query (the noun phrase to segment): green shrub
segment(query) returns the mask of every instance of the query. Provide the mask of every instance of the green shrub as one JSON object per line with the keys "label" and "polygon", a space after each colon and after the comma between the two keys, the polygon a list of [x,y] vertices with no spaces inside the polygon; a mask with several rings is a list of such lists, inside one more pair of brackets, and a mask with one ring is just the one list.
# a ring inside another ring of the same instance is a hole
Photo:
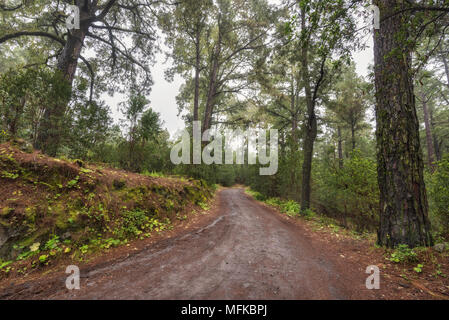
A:
{"label": "green shrub", "polygon": [[254,198],[259,201],[265,201],[266,199],[266,197],[262,194],[259,192],[255,191],[251,189],[247,189],[246,192]]}
{"label": "green shrub", "polygon": [[301,213],[304,217],[308,218],[312,218],[316,216],[316,214],[313,210],[309,209],[307,209]]}
{"label": "green shrub", "polygon": [[319,203],[329,212],[335,213],[334,217],[338,219],[348,227],[352,225],[359,231],[374,231],[378,223],[379,219],[378,215],[379,209],[379,191],[377,179],[377,167],[375,161],[362,155],[360,151],[355,150],[349,159],[345,160],[343,168],[339,168],[338,164],[334,164],[323,161],[317,165],[314,173],[316,186],[316,196]]}
{"label": "green shrub", "polygon": [[447,235],[449,232],[449,154],[446,154],[441,161],[437,163],[435,172],[427,178],[427,187],[429,196],[430,214],[433,226],[439,234]]}
{"label": "green shrub", "polygon": [[142,176],[143,175],[150,177],[157,178],[162,178],[166,176],[162,173],[152,171],[151,173],[146,169],[142,172]]}
{"label": "green shrub", "polygon": [[122,213],[123,223],[122,230],[124,234],[137,236],[142,233],[142,230],[149,219],[147,216],[145,211],[140,210],[136,209],[138,210],[130,211],[126,211]]}
{"label": "green shrub", "polygon": [[300,205],[296,202],[292,200],[288,200],[290,201],[283,202],[281,205],[281,212],[285,213],[290,216],[294,216],[300,213]]}
{"label": "green shrub", "polygon": [[397,263],[408,263],[417,262],[418,258],[416,252],[412,249],[407,246],[409,245],[400,244],[394,251],[391,255],[389,259],[391,261]]}
{"label": "green shrub", "polygon": [[280,207],[282,203],[280,199],[278,198],[270,198],[266,200],[265,203],[270,204],[268,205]]}

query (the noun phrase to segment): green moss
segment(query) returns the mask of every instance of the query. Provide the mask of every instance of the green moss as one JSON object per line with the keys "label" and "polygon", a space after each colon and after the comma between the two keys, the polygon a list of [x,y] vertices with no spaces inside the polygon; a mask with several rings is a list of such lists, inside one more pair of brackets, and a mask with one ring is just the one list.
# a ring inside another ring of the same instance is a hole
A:
{"label": "green moss", "polygon": [[11,226],[11,222],[5,220],[0,218],[0,225],[4,226],[5,227],[9,227]]}
{"label": "green moss", "polygon": [[26,221],[29,223],[35,223],[36,219],[36,209],[32,207],[27,207],[26,209],[25,207],[25,211]]}
{"label": "green moss", "polygon": [[5,217],[9,215],[9,214],[14,212],[14,209],[9,207],[4,207],[0,212],[0,216],[4,216]]}
{"label": "green moss", "polygon": [[175,205],[173,201],[169,199],[167,199],[164,206],[166,210],[170,212],[171,211],[174,209]]}
{"label": "green moss", "polygon": [[49,228],[43,228],[39,230],[38,230],[31,235],[27,237],[19,242],[18,241],[18,245],[24,247],[28,247],[42,239],[47,238],[50,232]]}

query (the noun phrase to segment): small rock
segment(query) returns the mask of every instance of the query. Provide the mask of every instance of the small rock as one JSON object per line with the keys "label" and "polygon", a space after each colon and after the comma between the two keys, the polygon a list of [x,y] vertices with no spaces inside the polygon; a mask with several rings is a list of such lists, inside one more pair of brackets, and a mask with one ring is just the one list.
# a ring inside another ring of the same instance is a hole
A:
{"label": "small rock", "polygon": [[72,236],[70,232],[65,232],[67,233],[64,233],[61,237],[62,240],[66,240],[71,238],[71,236]]}
{"label": "small rock", "polygon": [[444,252],[445,250],[449,248],[449,243],[440,243],[438,244],[437,244],[432,248],[436,251],[440,253]]}

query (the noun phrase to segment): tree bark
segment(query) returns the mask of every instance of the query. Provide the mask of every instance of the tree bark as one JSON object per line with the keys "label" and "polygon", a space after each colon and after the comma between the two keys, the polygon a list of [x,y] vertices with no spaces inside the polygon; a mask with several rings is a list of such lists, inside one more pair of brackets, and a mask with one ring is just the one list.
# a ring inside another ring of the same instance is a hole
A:
{"label": "tree bark", "polygon": [[[90,6],[78,5],[80,8],[80,29],[70,31],[65,45],[58,58],[57,69],[70,87],[72,86],[85,38],[91,23],[86,18],[91,17]],[[71,97],[67,97],[67,101],[63,105],[55,106],[50,106],[45,109],[36,144],[39,149],[51,156],[56,156],[61,142],[63,118]]]}
{"label": "tree bark", "polygon": [[355,125],[353,122],[351,125],[351,135],[352,147],[352,151],[354,151],[356,147],[355,130]]}
{"label": "tree bark", "polygon": [[445,55],[445,53],[444,55],[443,53],[441,57],[445,68],[446,77],[447,81],[447,84],[446,84],[449,88],[449,64]]}
{"label": "tree bark", "polygon": [[433,241],[430,231],[430,222],[428,218],[428,205],[423,174],[423,163],[419,137],[419,125],[415,105],[415,99],[413,87],[413,78],[411,74],[411,48],[406,42],[409,36],[406,27],[408,17],[405,12],[398,14],[393,18],[386,18],[406,5],[402,0],[375,0],[374,4],[379,7],[381,16],[381,28],[375,32],[374,40],[376,100],[378,178],[380,193],[380,225],[378,233],[378,244],[390,247],[395,247],[400,244],[406,244],[411,247],[432,245]]}
{"label": "tree bark", "polygon": [[195,121],[199,121],[199,94],[200,74],[200,70],[201,66],[200,65],[201,61],[200,60],[200,43],[201,31],[200,27],[198,27],[196,33],[195,46],[196,51],[195,72],[195,84],[194,101],[193,120]]}
{"label": "tree bark", "polygon": [[338,139],[338,152],[339,168],[342,169],[344,164],[343,155],[342,141],[341,128],[339,125],[337,129]]}
{"label": "tree bark", "polygon": [[[310,208],[311,184],[311,178],[314,144],[317,134],[317,121],[315,111],[315,102],[313,98],[309,70],[309,56],[308,58],[309,45],[307,41],[303,41],[301,53],[301,60],[303,80],[304,84],[307,108],[307,118],[305,122],[305,135],[303,147],[304,157],[302,172],[301,208],[301,212]],[[301,19],[302,29],[305,29],[306,18],[304,9],[301,9]]]}
{"label": "tree bark", "polygon": [[434,130],[435,124],[433,116],[433,109],[431,109],[430,111],[429,109],[430,123],[432,135],[433,143],[436,159],[437,161],[441,161],[442,160],[441,156],[440,147],[438,141],[438,137]]}
{"label": "tree bark", "polygon": [[211,128],[212,122],[212,117],[215,100],[217,89],[217,80],[219,68],[219,63],[221,52],[221,44],[222,38],[221,21],[219,17],[218,28],[218,37],[215,49],[213,55],[211,63],[211,68],[209,78],[209,85],[207,98],[204,117],[203,124],[203,132]]}

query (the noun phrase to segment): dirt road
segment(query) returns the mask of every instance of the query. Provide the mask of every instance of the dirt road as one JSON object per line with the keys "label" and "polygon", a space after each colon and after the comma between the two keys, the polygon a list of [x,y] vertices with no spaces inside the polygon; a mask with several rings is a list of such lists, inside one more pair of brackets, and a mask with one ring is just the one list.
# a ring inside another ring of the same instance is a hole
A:
{"label": "dirt road", "polygon": [[81,290],[68,291],[61,280],[56,281],[49,285],[37,285],[29,284],[26,291],[30,294],[34,291],[33,298],[56,299],[339,299],[372,298],[373,293],[365,288],[365,266],[342,264],[339,258],[303,234],[301,227],[285,220],[276,213],[248,197],[242,189],[226,189],[219,194],[220,208],[215,220],[204,227],[193,231],[158,243],[126,259],[107,265],[99,266],[82,275]]}

